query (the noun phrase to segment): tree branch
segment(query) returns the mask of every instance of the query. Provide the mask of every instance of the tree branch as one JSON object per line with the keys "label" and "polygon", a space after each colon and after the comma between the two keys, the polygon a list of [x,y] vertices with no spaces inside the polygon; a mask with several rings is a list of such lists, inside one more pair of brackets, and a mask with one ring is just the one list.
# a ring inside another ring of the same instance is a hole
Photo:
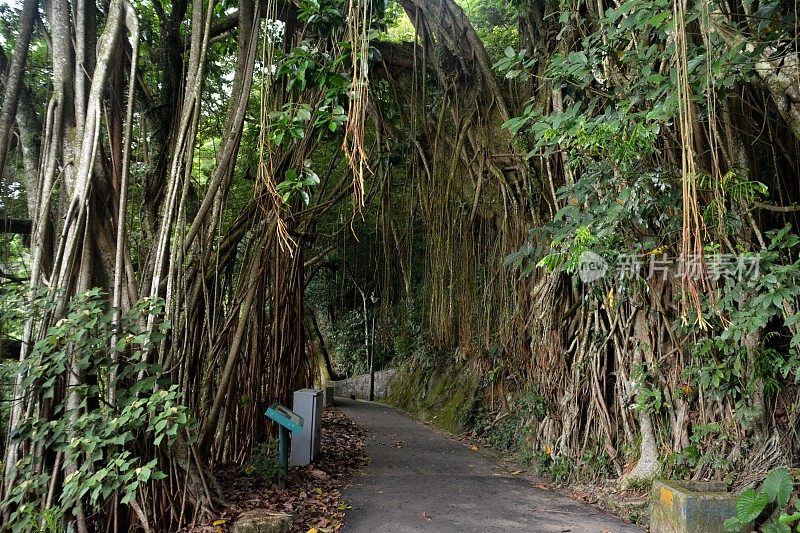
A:
{"label": "tree branch", "polygon": [[781,206],[762,203],[757,202],[753,205],[759,209],[775,212],[785,213],[800,212],[800,205]]}

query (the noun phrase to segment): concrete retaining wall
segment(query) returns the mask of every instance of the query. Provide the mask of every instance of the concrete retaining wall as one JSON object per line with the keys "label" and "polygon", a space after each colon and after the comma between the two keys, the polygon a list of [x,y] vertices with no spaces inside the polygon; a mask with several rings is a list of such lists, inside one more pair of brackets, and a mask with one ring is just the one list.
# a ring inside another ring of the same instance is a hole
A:
{"label": "concrete retaining wall", "polygon": [[[346,379],[332,382],[336,396],[349,398],[353,396],[358,399],[369,399],[370,378],[370,374],[365,374]],[[395,369],[391,368],[375,372],[374,392],[376,401],[384,398],[391,392],[391,383],[392,379],[395,375]]]}
{"label": "concrete retaining wall", "polygon": [[[738,494],[727,491],[727,485],[723,482],[663,480],[654,480],[652,488],[652,512],[649,530],[654,533],[723,533],[727,530],[724,526],[725,519],[737,516],[736,509]],[[752,524],[746,524],[737,532],[752,532]]]}

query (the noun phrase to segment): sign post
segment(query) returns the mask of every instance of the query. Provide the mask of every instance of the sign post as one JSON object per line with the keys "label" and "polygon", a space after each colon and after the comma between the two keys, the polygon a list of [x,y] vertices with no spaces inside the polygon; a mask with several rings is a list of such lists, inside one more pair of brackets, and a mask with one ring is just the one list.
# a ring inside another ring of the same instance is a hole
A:
{"label": "sign post", "polygon": [[275,401],[267,410],[265,414],[269,418],[279,424],[279,466],[282,473],[286,473],[288,466],[288,455],[287,444],[289,431],[296,434],[302,431],[304,421],[302,416],[298,415],[287,407]]}

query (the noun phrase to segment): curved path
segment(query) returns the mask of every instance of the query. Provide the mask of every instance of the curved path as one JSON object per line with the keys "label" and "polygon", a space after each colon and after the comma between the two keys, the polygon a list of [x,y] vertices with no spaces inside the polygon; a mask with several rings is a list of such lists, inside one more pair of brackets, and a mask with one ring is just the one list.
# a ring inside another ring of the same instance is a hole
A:
{"label": "curved path", "polygon": [[390,532],[395,533],[424,531],[435,532],[485,532],[492,531],[582,533],[642,533],[642,529],[560,494],[536,488],[527,480],[511,476],[501,467],[447,435],[380,404],[337,398],[336,406],[367,432],[367,453],[370,459],[365,475],[357,476],[343,492],[344,499],[353,507],[346,512],[344,531],[356,533]]}

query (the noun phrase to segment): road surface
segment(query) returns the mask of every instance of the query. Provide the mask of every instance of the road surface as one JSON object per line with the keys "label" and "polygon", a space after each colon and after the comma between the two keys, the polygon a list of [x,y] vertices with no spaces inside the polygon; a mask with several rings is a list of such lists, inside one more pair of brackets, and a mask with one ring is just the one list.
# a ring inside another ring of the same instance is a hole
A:
{"label": "road surface", "polygon": [[367,454],[370,462],[365,468],[366,474],[357,476],[343,492],[343,498],[353,507],[346,512],[344,531],[350,533],[403,532],[485,532],[512,531],[516,532],[639,533],[644,531],[613,516],[563,495],[538,488],[527,480],[510,475],[506,470],[452,437],[385,406],[375,403],[338,399],[335,405],[367,432]]}

